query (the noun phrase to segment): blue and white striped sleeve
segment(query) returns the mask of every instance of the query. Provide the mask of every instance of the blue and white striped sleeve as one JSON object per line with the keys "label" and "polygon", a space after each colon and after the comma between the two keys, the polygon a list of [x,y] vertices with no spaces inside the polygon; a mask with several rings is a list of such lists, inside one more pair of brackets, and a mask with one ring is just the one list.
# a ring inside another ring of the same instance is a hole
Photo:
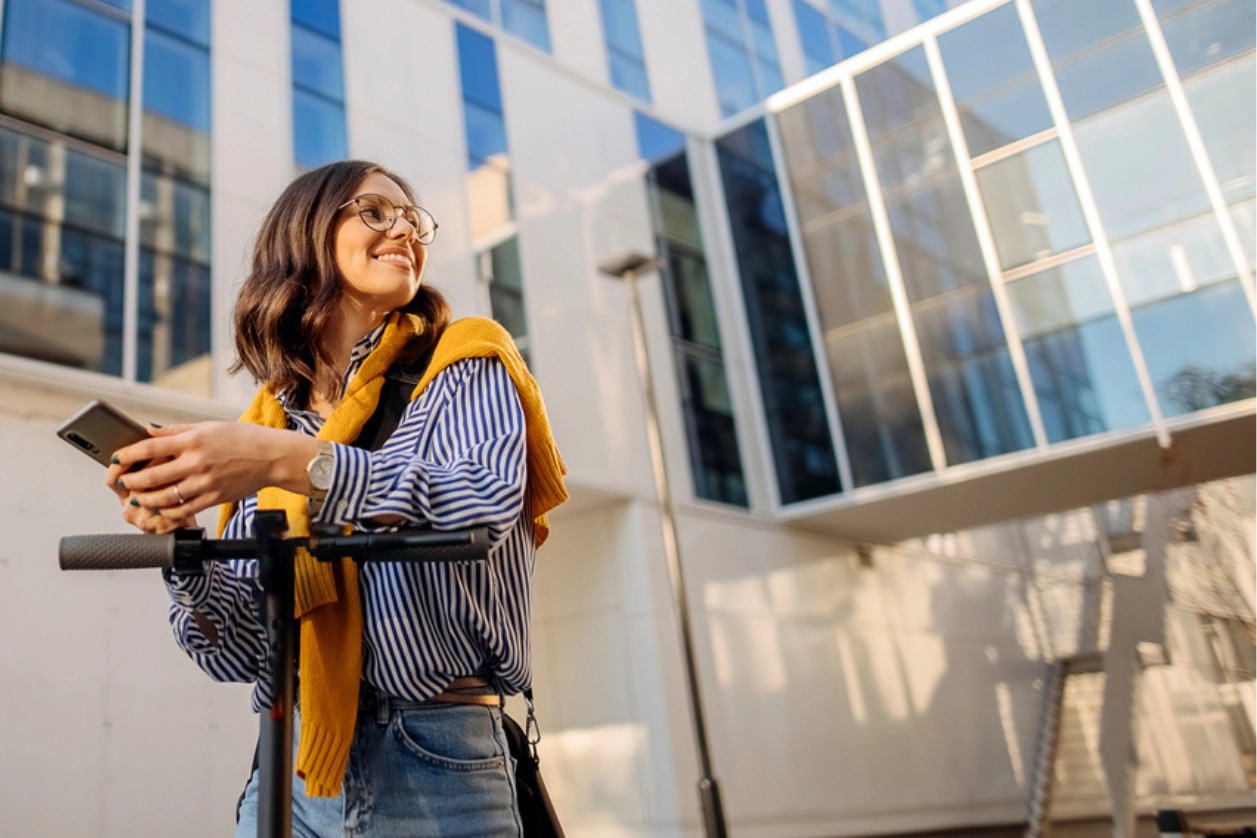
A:
{"label": "blue and white striped sleeve", "polygon": [[525,420],[517,391],[503,363],[494,357],[461,360],[440,373],[417,399],[410,403],[396,431],[377,452],[337,445],[333,483],[320,518],[338,523],[369,524],[375,519],[431,527],[440,531],[488,525],[492,543],[500,542],[523,513],[526,472]]}
{"label": "blue and white striped sleeve", "polygon": [[[166,575],[166,585],[171,598],[169,618],[177,642],[200,668],[217,681],[250,683],[257,679],[265,652],[264,633],[256,611],[255,596],[258,589],[256,560],[237,560],[226,563],[215,561],[205,562],[205,576],[188,576]],[[223,537],[232,539],[245,538],[255,498],[251,497],[243,502],[228,524]]]}

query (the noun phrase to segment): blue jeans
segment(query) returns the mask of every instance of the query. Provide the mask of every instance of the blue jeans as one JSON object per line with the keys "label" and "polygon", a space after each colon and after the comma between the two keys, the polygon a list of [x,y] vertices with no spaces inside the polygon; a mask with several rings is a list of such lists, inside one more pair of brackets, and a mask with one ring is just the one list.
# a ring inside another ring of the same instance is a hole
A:
{"label": "blue jeans", "polygon": [[[293,836],[300,838],[347,838],[354,835],[387,838],[456,838],[520,838],[523,833],[518,813],[513,761],[509,754],[499,707],[407,702],[378,695],[365,687],[341,795],[335,798],[307,798],[303,780],[293,776]],[[236,838],[255,838],[257,833],[258,777],[255,770],[244,792]],[[294,746],[300,722],[298,713],[294,720]]]}

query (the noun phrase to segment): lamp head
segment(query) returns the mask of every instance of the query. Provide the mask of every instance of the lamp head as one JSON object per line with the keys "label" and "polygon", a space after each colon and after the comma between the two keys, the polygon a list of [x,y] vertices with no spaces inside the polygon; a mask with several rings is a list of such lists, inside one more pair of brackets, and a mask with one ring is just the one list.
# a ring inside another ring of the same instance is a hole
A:
{"label": "lamp head", "polygon": [[661,266],[661,261],[657,256],[644,254],[638,251],[624,251],[602,261],[597,266],[600,272],[615,278],[623,279],[630,275],[636,275],[655,270]]}

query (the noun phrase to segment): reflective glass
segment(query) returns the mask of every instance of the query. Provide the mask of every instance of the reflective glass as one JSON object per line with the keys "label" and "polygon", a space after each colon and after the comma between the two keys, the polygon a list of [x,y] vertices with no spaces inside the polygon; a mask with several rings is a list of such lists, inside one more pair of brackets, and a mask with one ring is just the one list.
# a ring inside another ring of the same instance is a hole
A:
{"label": "reflective glass", "polygon": [[702,0],[701,6],[705,23],[708,29],[720,34],[736,43],[741,43],[743,38],[741,21],[737,7],[734,0]]}
{"label": "reflective glass", "polygon": [[469,161],[469,167],[473,169],[497,155],[504,155],[507,151],[507,143],[504,121],[500,113],[487,110],[472,102],[464,102],[464,115],[467,138]]}
{"label": "reflective glass", "polygon": [[856,36],[841,26],[836,27],[839,46],[840,57],[844,59],[857,54],[868,48],[869,44]]}
{"label": "reflective glass", "polygon": [[1109,40],[1120,34],[1143,29],[1134,3],[1127,0],[1116,2],[1096,2],[1092,0],[1031,0],[1031,5],[1048,54],[1054,60]]}
{"label": "reflective glass", "polygon": [[678,153],[684,150],[686,146],[685,136],[682,132],[655,119],[639,111],[634,111],[634,122],[639,156],[650,163]]}
{"label": "reflective glass", "polygon": [[1118,239],[1199,212],[1208,206],[1207,195],[1168,95],[1162,90],[1154,95],[1145,96],[1097,115],[1075,125],[1075,136],[1105,229],[1110,239]]}
{"label": "reflective glass", "polygon": [[297,89],[293,91],[293,134],[296,163],[301,167],[310,169],[345,158],[348,153],[345,115],[343,106]]}
{"label": "reflective glass", "polygon": [[129,73],[129,26],[122,20],[61,0],[8,0],[3,4],[4,20],[2,54],[3,66],[0,70],[0,110],[120,151],[126,148],[127,126],[126,104]]}
{"label": "reflective glass", "polygon": [[747,52],[738,44],[732,43],[708,30],[707,39],[722,115],[730,116],[756,103],[758,99],[755,76]]}
{"label": "reflective glass", "polygon": [[1250,199],[1231,204],[1230,210],[1242,245],[1244,249],[1250,271],[1257,265],[1257,254],[1255,254],[1255,246],[1257,238],[1257,202]]}
{"label": "reflective glass", "polygon": [[687,160],[682,154],[657,164],[651,170],[652,198],[656,215],[656,227],[671,239],[689,245],[700,252],[703,246]]}
{"label": "reflective glass", "polygon": [[1055,442],[1105,431],[1137,426],[1149,422],[1149,415],[1111,298],[1095,257],[1088,256],[1007,284],[1008,299],[1022,340],[1048,441]]}
{"label": "reflective glass", "polygon": [[145,18],[148,25],[157,26],[171,33],[180,35],[202,46],[210,46],[210,12],[211,4],[205,0],[145,0]]}
{"label": "reflective glass", "polygon": [[502,105],[498,77],[496,53],[492,39],[461,24],[456,24],[456,34],[463,99],[475,102],[489,110],[501,113]]}
{"label": "reflective glass", "polygon": [[636,0],[598,0],[606,41],[616,47],[618,51],[627,56],[634,56],[640,59],[644,57],[636,9]]}
{"label": "reflective glass", "polygon": [[1161,86],[1164,82],[1143,30],[1136,30],[1097,51],[1089,51],[1054,63],[1054,73],[1067,113],[1072,120],[1079,120],[1097,112],[1132,99]]}
{"label": "reflective glass", "polygon": [[[83,359],[82,366],[109,374],[120,375],[122,370],[123,302],[124,292],[122,278],[123,274],[124,252],[122,241],[95,235],[66,227],[62,229],[61,244],[58,265],[62,281],[67,286],[84,289],[100,299],[100,308],[95,308],[91,316],[91,329],[103,339],[99,353],[95,358]],[[49,358],[64,363],[61,359]]]}
{"label": "reflective glass", "polygon": [[758,75],[758,85],[757,98],[761,99],[785,87],[784,79],[779,65],[775,59],[766,59],[761,56],[755,61]]}
{"label": "reflective glass", "polygon": [[490,0],[449,0],[447,1],[470,12],[487,21],[492,21],[492,16]]}
{"label": "reflective glass", "polygon": [[913,4],[916,14],[918,22],[923,22],[932,18],[947,10],[946,0],[913,0]]}
{"label": "reflective glass", "polygon": [[976,156],[1052,127],[1052,119],[1036,75],[1029,49],[1014,4],[1006,4],[941,35],[938,40],[952,92],[960,114],[970,156]]}
{"label": "reflective glass", "polygon": [[613,86],[648,103],[651,101],[649,82],[644,65],[637,59],[625,56],[613,51],[608,54],[610,65],[610,75]]}
{"label": "reflective glass", "polygon": [[208,190],[188,184],[176,179],[145,172],[142,177],[140,241],[145,247],[174,254],[187,260],[208,264],[210,257],[210,204]]}
{"label": "reflective glass", "polygon": [[781,227],[781,198],[764,122],[758,121],[721,138],[716,143],[727,210],[744,297],[782,502],[789,503],[837,492],[841,488],[806,315],[789,240]]}
{"label": "reflective glass", "polygon": [[829,34],[830,21],[821,12],[803,0],[793,0],[793,6],[798,33],[809,73],[815,73],[833,64],[837,59]]}
{"label": "reflective glass", "polygon": [[735,424],[723,363],[719,357],[712,357],[678,348],[675,353],[684,409],[695,495],[701,498],[742,506],[749,505],[742,469]]}
{"label": "reflective glass", "polygon": [[1032,444],[1028,420],[1013,371],[969,210],[922,50],[917,48],[857,76],[856,81],[907,296],[912,304],[912,315],[948,463],[959,463],[1025,448]]}
{"label": "reflective glass", "polygon": [[979,169],[976,176],[1002,269],[1008,269],[1075,248],[1088,242],[1090,238],[1058,141],[1052,140]]}
{"label": "reflective glass", "polygon": [[698,344],[717,350],[721,348],[720,335],[705,262],[702,257],[673,244],[669,246],[667,263],[670,281],[666,285],[673,335],[692,343]]}
{"label": "reflective glass", "polygon": [[1114,243],[1112,249],[1120,283],[1129,304],[1133,306],[1227,280],[1235,276],[1235,267],[1229,256],[1220,228],[1212,212],[1206,212],[1163,227],[1155,228],[1144,234]]}
{"label": "reflective glass", "polygon": [[125,215],[126,200],[125,171],[122,166],[65,148],[64,153],[64,218],[68,223],[121,240],[125,237],[126,220]]}
{"label": "reflective glass", "polygon": [[743,0],[748,17],[754,23],[768,26],[770,22],[767,9],[764,0]]}
{"label": "reflective glass", "polygon": [[1257,143],[1254,128],[1257,123],[1257,64],[1251,55],[1213,67],[1190,78],[1183,85],[1216,175],[1226,200],[1230,202],[1251,196],[1257,191],[1257,178],[1254,171],[1257,159]]}
{"label": "reflective glass", "polygon": [[208,394],[211,382],[210,351],[210,279],[208,267],[143,248],[140,255],[137,354],[137,379],[180,391]]}
{"label": "reflective glass", "polygon": [[25,67],[47,76],[118,99],[126,99],[129,55],[129,27],[125,23],[62,0],[8,0],[5,5],[4,61]]}
{"label": "reflective glass", "polygon": [[1229,282],[1132,309],[1132,318],[1163,412],[1171,416],[1254,396],[1255,349],[1257,338],[1252,312],[1239,282]]}
{"label": "reflective glass", "polygon": [[339,42],[300,26],[293,26],[291,33],[292,69],[292,80],[295,85],[341,103],[344,99],[341,46]]}
{"label": "reflective glass", "polygon": [[153,113],[193,130],[208,133],[210,126],[210,76],[209,55],[205,50],[154,30],[145,33],[145,67],[143,89],[144,107]]}
{"label": "reflective glass", "polygon": [[548,52],[552,49],[544,3],[540,0],[501,0],[502,27],[508,32],[530,43],[539,49]]}
{"label": "reflective glass", "polygon": [[1162,30],[1178,73],[1185,78],[1201,68],[1222,62],[1233,56],[1253,50],[1257,36],[1257,6],[1250,0],[1218,0],[1214,2],[1202,3],[1180,15],[1163,15]]}
{"label": "reflective glass", "polygon": [[[341,34],[340,27],[339,0],[291,0],[291,13],[292,21],[300,26],[320,33],[338,42]],[[185,2],[196,2],[196,0],[185,0]]]}
{"label": "reflective glass", "polygon": [[527,322],[524,304],[522,270],[517,236],[512,237],[491,249],[489,256],[490,275],[488,279],[492,315],[517,340],[527,336]]}

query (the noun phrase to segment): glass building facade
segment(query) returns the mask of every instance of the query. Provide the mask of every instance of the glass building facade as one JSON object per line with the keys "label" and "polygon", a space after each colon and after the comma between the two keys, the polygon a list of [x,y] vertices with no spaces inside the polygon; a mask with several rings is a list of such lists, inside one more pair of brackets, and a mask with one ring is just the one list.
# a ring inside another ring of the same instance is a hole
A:
{"label": "glass building facade", "polygon": [[[875,62],[851,60],[835,85],[776,106],[765,117],[780,138],[781,160],[774,165],[762,122],[754,123],[716,140],[761,373],[760,388],[772,431],[782,502],[889,481],[1101,433],[1163,428],[1171,417],[1254,396],[1254,5],[1244,0],[1087,3],[1080,0],[1034,0],[1028,3],[977,3],[969,16],[942,26],[922,26],[894,55]],[[831,414],[811,421],[805,445],[819,464],[830,427],[839,468],[817,492],[800,492],[782,476],[801,474],[786,452],[799,450],[798,426],[771,420],[786,391]],[[796,240],[804,262],[797,270],[788,247],[742,246],[769,229],[775,171],[790,193],[778,234]],[[780,292],[800,278],[815,306],[815,332],[808,332],[793,306],[773,306],[761,294],[769,275]],[[767,356],[798,373],[815,342],[823,373],[784,387],[763,370]],[[796,365],[758,336],[773,333],[797,335]],[[753,158],[761,160],[760,191],[743,189]],[[825,400],[807,394],[820,378],[830,390]]]}
{"label": "glass building facade", "polygon": [[0,34],[0,351],[199,393],[209,390],[210,306],[210,3],[155,0],[144,3],[144,19],[136,19],[129,2],[79,2],[75,0],[6,0]]}
{"label": "glass building facade", "polygon": [[291,56],[294,159],[299,170],[308,170],[348,157],[348,145],[339,0],[291,0]]}

